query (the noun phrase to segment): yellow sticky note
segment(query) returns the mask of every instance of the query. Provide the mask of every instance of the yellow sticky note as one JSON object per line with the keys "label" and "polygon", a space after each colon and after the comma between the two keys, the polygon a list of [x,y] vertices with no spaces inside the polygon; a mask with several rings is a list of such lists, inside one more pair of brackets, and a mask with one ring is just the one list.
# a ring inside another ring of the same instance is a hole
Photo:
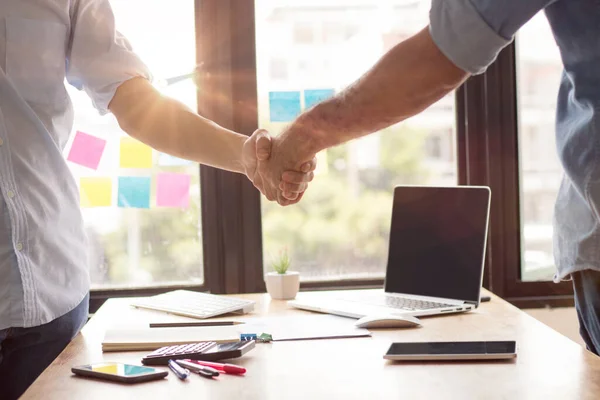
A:
{"label": "yellow sticky note", "polygon": [[152,148],[134,139],[125,137],[120,140],[120,168],[152,168]]}
{"label": "yellow sticky note", "polygon": [[80,206],[84,208],[97,207],[107,207],[111,206],[112,200],[112,179],[103,177],[84,177],[80,179]]}

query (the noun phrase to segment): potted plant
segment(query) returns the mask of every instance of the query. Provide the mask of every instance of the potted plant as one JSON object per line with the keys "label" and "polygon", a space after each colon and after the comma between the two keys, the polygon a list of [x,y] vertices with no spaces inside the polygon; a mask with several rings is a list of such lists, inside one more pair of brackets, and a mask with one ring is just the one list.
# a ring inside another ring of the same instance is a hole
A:
{"label": "potted plant", "polygon": [[275,259],[272,265],[274,271],[267,273],[265,277],[266,288],[272,299],[279,300],[287,300],[294,299],[299,289],[299,273],[295,271],[288,271],[291,261],[286,248],[280,252],[279,257]]}

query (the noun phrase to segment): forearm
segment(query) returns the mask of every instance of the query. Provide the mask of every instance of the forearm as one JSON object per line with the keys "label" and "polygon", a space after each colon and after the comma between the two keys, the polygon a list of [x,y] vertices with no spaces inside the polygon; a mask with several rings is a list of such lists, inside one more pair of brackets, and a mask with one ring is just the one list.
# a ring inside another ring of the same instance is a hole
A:
{"label": "forearm", "polygon": [[294,123],[299,125],[295,132],[301,132],[306,136],[302,141],[307,147],[304,152],[311,154],[387,127],[419,113],[457,87],[467,78],[467,73],[458,68],[439,51],[426,28],[417,34],[397,45],[379,60],[376,65],[358,80],[336,96],[319,104],[299,117]]}
{"label": "forearm", "polygon": [[195,161],[207,165],[235,172],[243,173],[244,169],[241,161],[243,145],[247,137],[228,130],[198,115],[181,103],[171,98],[163,96],[146,81],[140,78],[136,78],[126,82],[119,87],[109,107],[123,130],[131,136],[158,150],[178,157]]}

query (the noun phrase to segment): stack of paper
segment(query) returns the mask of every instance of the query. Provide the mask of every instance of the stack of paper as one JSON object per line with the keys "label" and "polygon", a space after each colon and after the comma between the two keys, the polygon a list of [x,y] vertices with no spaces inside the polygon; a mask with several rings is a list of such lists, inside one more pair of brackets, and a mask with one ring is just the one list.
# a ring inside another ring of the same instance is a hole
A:
{"label": "stack of paper", "polygon": [[131,329],[109,329],[106,333],[102,345],[102,352],[121,351],[136,351],[155,350],[163,346],[211,341],[221,343],[236,342],[240,340],[240,334],[238,329],[234,326],[219,326],[215,327],[195,327],[173,328],[153,328]]}

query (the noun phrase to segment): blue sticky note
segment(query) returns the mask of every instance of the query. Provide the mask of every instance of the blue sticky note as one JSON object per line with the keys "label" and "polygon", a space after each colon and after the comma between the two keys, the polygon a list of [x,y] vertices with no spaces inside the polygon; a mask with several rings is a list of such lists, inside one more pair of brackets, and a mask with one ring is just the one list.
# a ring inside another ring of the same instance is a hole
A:
{"label": "blue sticky note", "polygon": [[187,160],[183,159],[163,153],[159,153],[158,164],[161,166],[175,167],[178,166],[186,166],[191,164],[194,162]]}
{"label": "blue sticky note", "polygon": [[297,91],[291,91],[287,92],[269,92],[270,116],[270,120],[273,122],[289,122],[294,120],[301,112],[301,93]]}
{"label": "blue sticky note", "polygon": [[334,89],[312,89],[310,90],[304,90],[305,105],[306,110],[307,109],[333,96],[335,92]]}
{"label": "blue sticky note", "polygon": [[149,208],[150,204],[151,178],[149,177],[118,177],[118,207],[127,208]]}

